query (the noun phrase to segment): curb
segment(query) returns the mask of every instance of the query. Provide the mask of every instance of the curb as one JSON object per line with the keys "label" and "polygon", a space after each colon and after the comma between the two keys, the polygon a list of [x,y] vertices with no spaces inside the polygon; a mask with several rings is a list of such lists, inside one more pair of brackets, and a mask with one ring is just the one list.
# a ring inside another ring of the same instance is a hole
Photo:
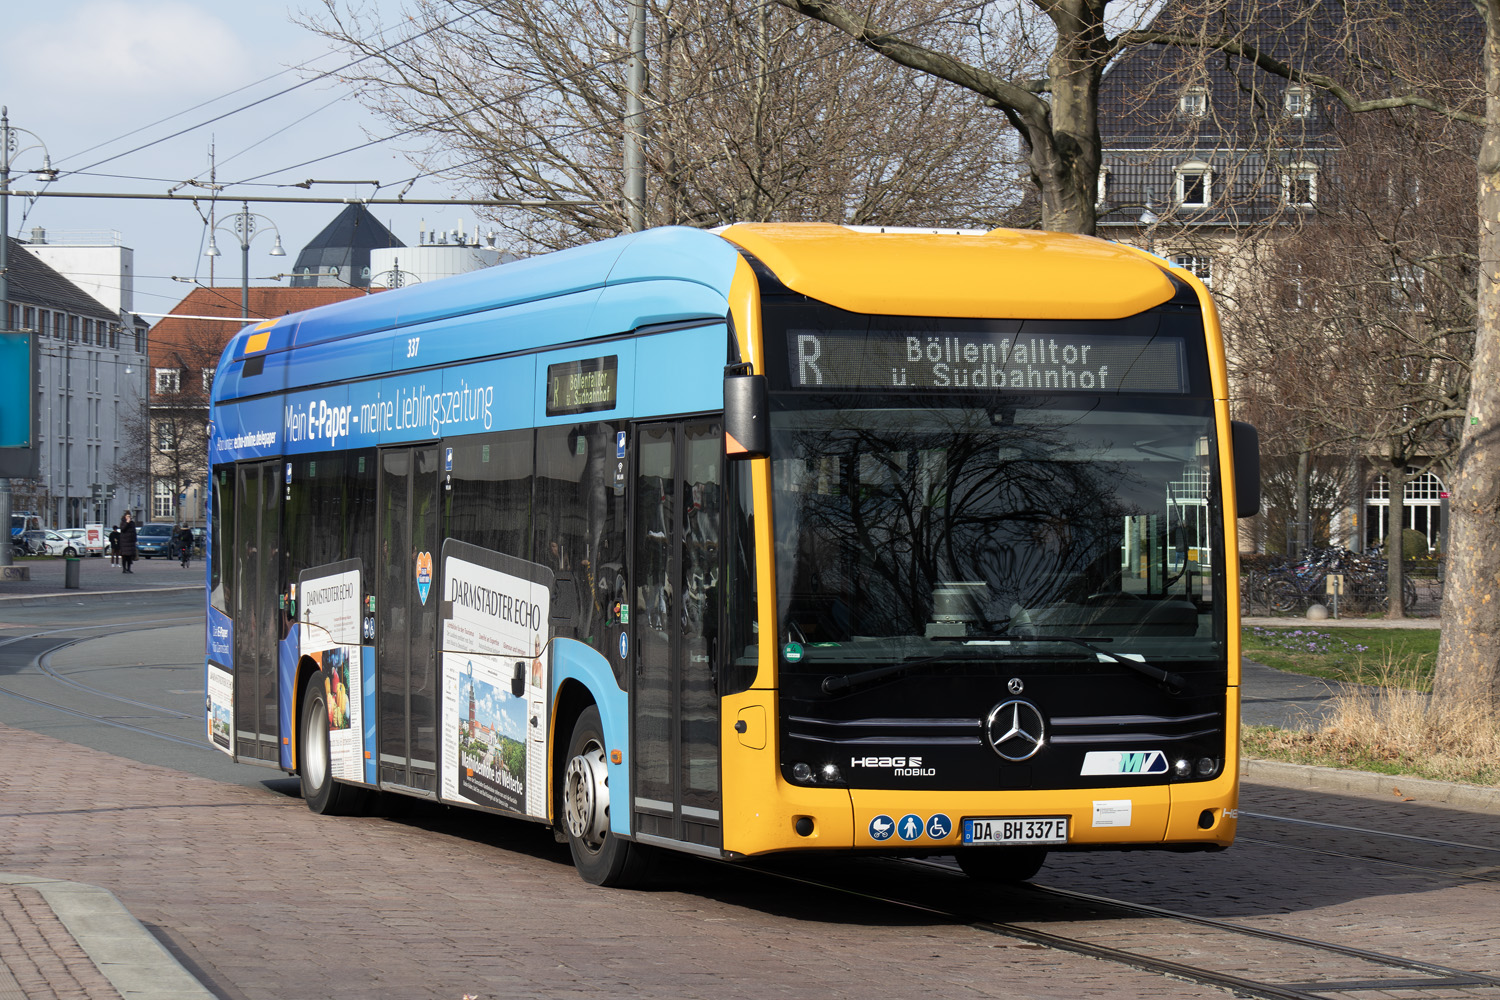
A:
{"label": "curb", "polygon": [[1305,765],[1245,758],[1240,763],[1240,780],[1273,785],[1336,792],[1349,792],[1390,797],[1393,787],[1400,787],[1404,796],[1426,803],[1439,803],[1467,810],[1500,814],[1500,788],[1496,788],[1312,765]]}
{"label": "curb", "polygon": [[0,883],[36,889],[96,967],[125,1000],[215,1000],[214,995],[192,976],[108,889],[83,883],[34,877],[0,874]]}
{"label": "curb", "polygon": [[43,594],[8,596],[0,596],[0,608],[11,606],[28,606],[55,601],[59,599],[100,599],[124,596],[134,596],[203,591],[205,586],[201,583],[194,585],[144,586],[139,588],[124,590],[68,590]]}

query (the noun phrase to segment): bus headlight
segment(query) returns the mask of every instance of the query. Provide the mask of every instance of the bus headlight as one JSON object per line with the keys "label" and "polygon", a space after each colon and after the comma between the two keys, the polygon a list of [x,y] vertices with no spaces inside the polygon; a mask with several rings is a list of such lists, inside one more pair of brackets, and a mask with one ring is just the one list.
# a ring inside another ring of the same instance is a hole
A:
{"label": "bus headlight", "polygon": [[1185,779],[1191,776],[1193,772],[1193,762],[1186,758],[1178,758],[1173,765],[1173,770],[1176,777]]}
{"label": "bus headlight", "polygon": [[842,782],[842,775],[840,769],[837,764],[830,762],[823,765],[819,776],[824,784],[837,784]]}
{"label": "bus headlight", "polygon": [[792,776],[796,782],[807,784],[812,782],[813,774],[811,766],[805,762],[795,762],[792,767]]}
{"label": "bus headlight", "polygon": [[1198,760],[1197,765],[1197,775],[1201,778],[1209,778],[1215,775],[1219,768],[1219,762],[1213,758],[1207,757],[1203,757]]}

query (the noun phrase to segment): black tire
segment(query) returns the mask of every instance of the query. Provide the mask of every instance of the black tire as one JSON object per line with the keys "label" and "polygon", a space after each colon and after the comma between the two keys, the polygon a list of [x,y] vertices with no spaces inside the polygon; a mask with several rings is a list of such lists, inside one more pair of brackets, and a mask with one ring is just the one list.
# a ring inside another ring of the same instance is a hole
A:
{"label": "black tire", "polygon": [[1267,596],[1266,603],[1271,611],[1277,613],[1285,613],[1293,610],[1301,604],[1301,593],[1297,586],[1290,581],[1283,579],[1269,581],[1266,591]]}
{"label": "black tire", "polygon": [[73,557],[77,555],[76,549],[71,546],[66,546],[61,554],[65,557]]}
{"label": "black tire", "polygon": [[1403,576],[1402,592],[1405,612],[1410,615],[1415,608],[1419,598],[1418,588],[1415,581],[1409,577]]}
{"label": "black tire", "polygon": [[583,879],[591,884],[608,887],[629,887],[640,883],[646,875],[646,852],[641,846],[621,839],[609,830],[609,796],[606,755],[601,718],[596,706],[590,704],[575,722],[560,775],[558,792],[559,812],[575,866]]}
{"label": "black tire", "polygon": [[324,685],[326,674],[320,671],[311,676],[304,691],[299,729],[298,766],[302,796],[310,810],[321,815],[360,815],[369,799],[369,791],[363,788],[340,783],[332,777],[328,722],[327,698]]}
{"label": "black tire", "polygon": [[972,847],[959,850],[956,855],[959,866],[970,878],[980,881],[994,883],[1017,883],[1027,881],[1036,875],[1043,865],[1048,853],[1045,848],[1029,847]]}

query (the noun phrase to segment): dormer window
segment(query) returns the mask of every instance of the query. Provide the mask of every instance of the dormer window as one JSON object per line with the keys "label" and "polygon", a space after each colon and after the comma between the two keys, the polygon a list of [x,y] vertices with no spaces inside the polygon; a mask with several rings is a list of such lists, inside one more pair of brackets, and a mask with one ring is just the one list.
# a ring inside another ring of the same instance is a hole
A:
{"label": "dormer window", "polygon": [[1200,86],[1195,86],[1187,89],[1180,95],[1178,112],[1185,117],[1203,117],[1207,115],[1209,107],[1209,93],[1206,87]]}
{"label": "dormer window", "polygon": [[1101,167],[1098,174],[1096,198],[1096,205],[1100,206],[1104,206],[1107,202],[1109,195],[1110,177],[1109,168],[1105,167]]}
{"label": "dormer window", "polygon": [[1298,85],[1289,85],[1283,93],[1283,107],[1287,118],[1300,119],[1309,117],[1311,111],[1310,94],[1306,88]]}
{"label": "dormer window", "polygon": [[1176,201],[1179,206],[1186,208],[1204,208],[1210,204],[1212,197],[1212,173],[1209,165],[1200,161],[1191,161],[1178,167],[1176,175]]}
{"label": "dormer window", "polygon": [[1289,207],[1310,208],[1315,205],[1317,197],[1317,167],[1313,164],[1304,163],[1291,165],[1282,176],[1283,196],[1285,202]]}

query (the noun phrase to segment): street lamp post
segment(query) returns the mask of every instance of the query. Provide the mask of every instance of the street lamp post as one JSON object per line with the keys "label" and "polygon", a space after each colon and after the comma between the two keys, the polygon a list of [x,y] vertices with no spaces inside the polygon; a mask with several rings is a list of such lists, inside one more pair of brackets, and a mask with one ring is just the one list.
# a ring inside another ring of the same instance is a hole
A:
{"label": "street lamp post", "polygon": [[[56,179],[57,173],[50,164],[50,155],[41,139],[31,131],[10,127],[7,107],[0,107],[0,328],[10,329],[10,314],[8,284],[8,203],[10,174],[13,157],[34,148],[43,150],[43,167],[35,173],[39,179],[49,182]],[[10,530],[12,510],[12,495],[9,477],[0,477],[0,520],[5,534],[0,545],[0,566],[11,566],[11,543]],[[35,141],[24,147],[18,145],[23,135]]]}
{"label": "street lamp post", "polygon": [[222,229],[229,233],[228,225],[239,240],[242,253],[242,319],[248,319],[248,256],[250,244],[254,237],[268,228],[275,236],[273,247],[269,252],[270,256],[287,256],[282,246],[279,231],[269,218],[249,211],[247,202],[242,202],[242,210],[231,217],[230,221],[214,226],[211,231],[209,245],[204,255],[211,257],[222,256],[216,245],[214,232]]}

